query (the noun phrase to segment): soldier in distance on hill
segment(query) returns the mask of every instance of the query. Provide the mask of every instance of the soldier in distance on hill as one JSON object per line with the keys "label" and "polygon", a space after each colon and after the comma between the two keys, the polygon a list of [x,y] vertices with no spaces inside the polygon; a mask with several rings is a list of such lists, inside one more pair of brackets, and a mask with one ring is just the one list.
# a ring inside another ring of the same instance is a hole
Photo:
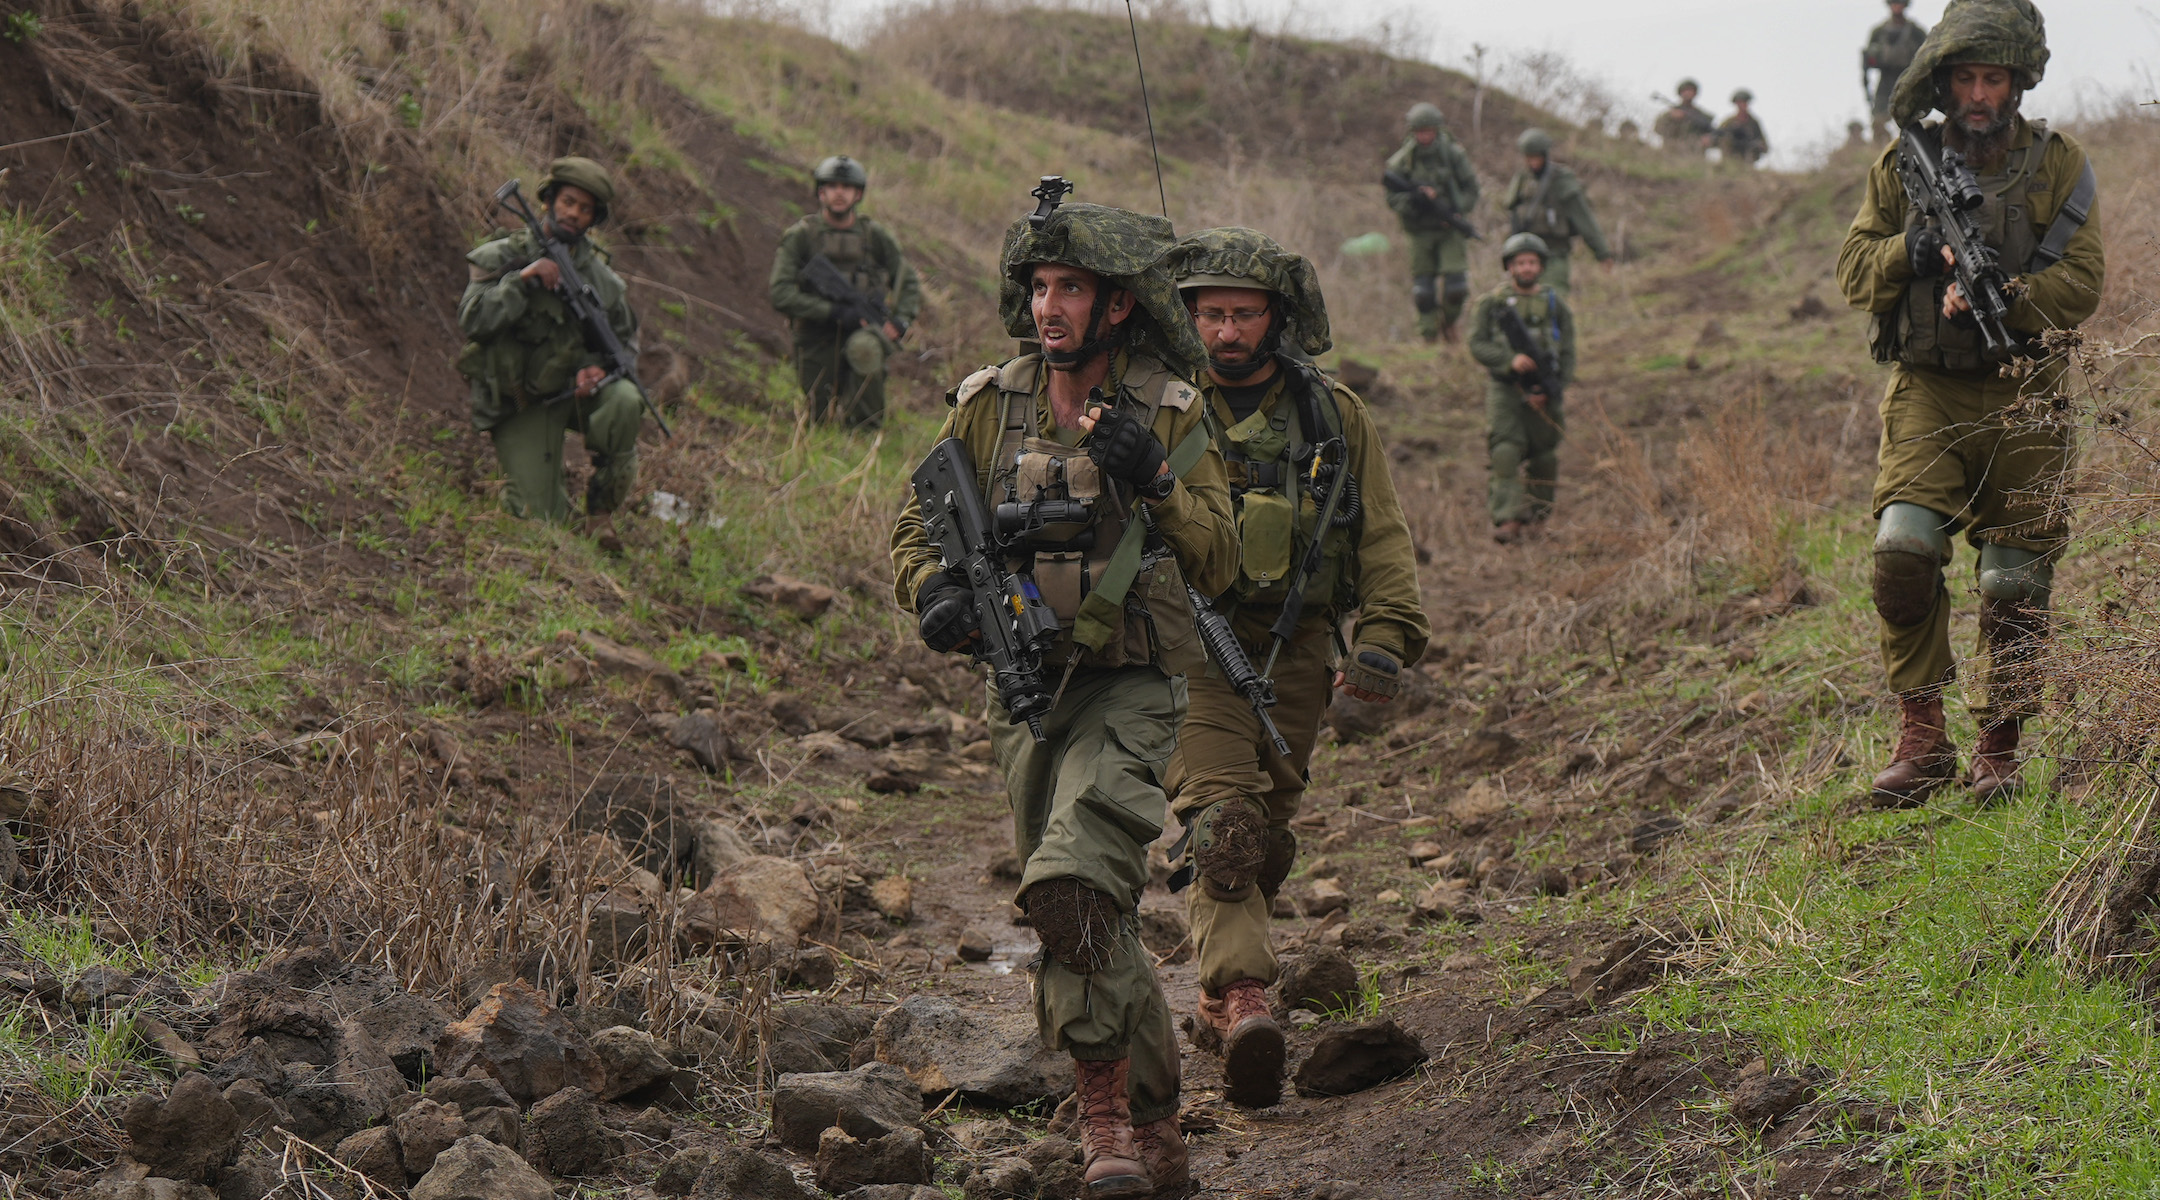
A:
{"label": "soldier in distance on hill", "polygon": [[[586,494],[586,532],[610,549],[618,548],[610,515],[633,491],[637,474],[636,440],[642,423],[642,403],[636,385],[622,378],[594,391],[607,374],[555,290],[561,272],[526,229],[485,243],[468,254],[469,280],[458,308],[459,325],[468,339],[456,365],[471,381],[470,405],[475,427],[489,434],[505,477],[503,505],[516,516],[567,521],[570,509],[564,470],[564,438],[572,428],[582,435],[593,468]],[[539,192],[542,228],[550,238],[571,246],[573,266],[603,301],[611,328],[634,356],[639,322],[626,300],[626,286],[587,233],[606,221],[616,193],[606,168],[588,158],[555,159]]]}
{"label": "soldier in distance on hill", "polygon": [[[1469,346],[1472,356],[1488,370],[1489,509],[1496,541],[1508,545],[1543,524],[1554,508],[1557,482],[1557,450],[1564,436],[1564,389],[1574,378],[1576,351],[1574,318],[1565,300],[1541,278],[1549,250],[1535,234],[1518,233],[1504,243],[1500,259],[1508,277],[1500,287],[1480,299],[1474,311]],[[1539,360],[1514,348],[1503,329],[1502,312],[1510,310],[1518,314]],[[1541,370],[1550,377],[1551,386],[1539,379]]]}
{"label": "soldier in distance on hill", "polygon": [[1524,168],[1513,177],[1499,203],[1510,215],[1512,233],[1536,233],[1546,246],[1548,255],[1542,278],[1545,284],[1564,296],[1570,293],[1569,263],[1573,241],[1578,235],[1600,263],[1611,264],[1615,258],[1589,205],[1583,187],[1572,169],[1551,160],[1552,138],[1543,131],[1532,127],[1518,137],[1518,147],[1524,158]]}
{"label": "soldier in distance on hill", "polygon": [[[818,208],[782,233],[768,285],[769,302],[793,325],[795,368],[810,416],[821,423],[844,422],[852,428],[873,429],[882,425],[885,412],[886,364],[923,305],[919,280],[890,231],[858,209],[869,184],[865,167],[847,155],[822,159],[813,173]],[[814,260],[821,257],[835,270],[805,277]],[[841,296],[821,294],[815,285],[821,275],[830,290]],[[873,309],[884,307],[884,320],[877,320]]]}
{"label": "soldier in distance on hill", "polygon": [[[1367,702],[1386,703],[1400,691],[1400,672],[1421,657],[1430,633],[1418,590],[1413,544],[1389,474],[1385,445],[1357,394],[1286,351],[1319,356],[1332,346],[1325,305],[1312,264],[1255,230],[1225,227],[1187,236],[1171,255],[1171,268],[1210,357],[1201,388],[1227,468],[1239,537],[1238,570],[1228,591],[1212,598],[1255,665],[1266,665],[1276,640],[1269,635],[1294,587],[1304,596],[1301,618],[1273,661],[1274,719],[1290,749],[1279,752],[1252,707],[1211,662],[1187,671],[1190,704],[1168,774],[1172,807],[1186,827],[1187,858],[1172,886],[1185,886],[1201,987],[1196,1043],[1223,1053],[1227,1097],[1235,1104],[1264,1108],[1280,1101],[1286,1045],[1265,996],[1279,969],[1268,938],[1273,901],[1294,865],[1297,841],[1289,822],[1298,814],[1313,748],[1334,688]],[[1347,477],[1327,529],[1318,528],[1326,498],[1307,482],[1313,457],[1336,441]],[[1356,617],[1348,648],[1339,646],[1341,622]],[[1317,538],[1322,552],[1316,571],[1302,569]]]}
{"label": "soldier in distance on hill", "polygon": [[1905,0],[1887,0],[1890,17],[1872,30],[1862,53],[1862,77],[1865,82],[1869,71],[1877,72],[1875,82],[1870,90],[1872,138],[1879,143],[1885,139],[1890,118],[1891,100],[1903,72],[1913,61],[1928,32],[1927,28],[1907,18],[1909,3]]}
{"label": "soldier in distance on hill", "polygon": [[1718,126],[1716,140],[1723,162],[1753,165],[1768,152],[1767,140],[1759,120],[1751,112],[1753,93],[1745,88],[1734,91],[1731,99],[1736,111]]}
{"label": "soldier in distance on hill", "polygon": [[1699,156],[1714,142],[1716,123],[1712,115],[1695,103],[1700,90],[1698,83],[1692,78],[1683,78],[1676,86],[1677,102],[1660,114],[1652,128],[1665,149]]}
{"label": "soldier in distance on hill", "polygon": [[1448,220],[1448,214],[1467,214],[1480,197],[1480,186],[1467,152],[1444,130],[1444,115],[1436,105],[1421,102],[1412,106],[1406,116],[1409,137],[1386,162],[1386,169],[1404,176],[1417,187],[1413,191],[1389,192],[1386,198],[1408,236],[1413,299],[1419,334],[1427,343],[1455,336],[1456,322],[1469,295],[1467,241],[1463,231]]}
{"label": "soldier in distance on hill", "polygon": [[[969,375],[947,397],[953,407],[937,436],[965,443],[987,504],[1087,504],[1086,521],[1042,526],[1011,567],[1035,585],[1061,625],[1045,665],[1061,678],[1055,703],[1040,718],[1044,742],[1006,712],[993,686],[987,717],[1011,804],[1023,873],[1016,898],[1045,947],[1032,981],[1042,1043],[1073,1056],[1087,1196],[1096,1200],[1185,1194],[1190,1176],[1179,1126],[1180,1060],[1170,1013],[1138,929],[1137,902],[1149,879],[1147,852],[1169,816],[1162,783],[1186,705],[1184,673],[1198,647],[1185,580],[1208,595],[1228,589],[1237,568],[1237,546],[1222,458],[1210,437],[1192,378],[1206,355],[1161,260],[1174,243],[1167,219],[1076,202],[1013,223],[1002,247],[1000,313],[1009,334],[1042,348]],[[969,583],[944,567],[911,495],[892,534],[896,600],[915,615],[925,644],[940,653],[965,650],[981,630]]]}
{"label": "soldier in distance on hill", "polygon": [[[1840,256],[1837,275],[1848,302],[1871,315],[1871,350],[1893,370],[1880,408],[1882,432],[1872,507],[1880,525],[1874,545],[1873,592],[1889,686],[1900,699],[1902,729],[1890,763],[1873,781],[1877,804],[1914,804],[1958,776],[1957,751],[1947,732],[1943,696],[1957,673],[1949,639],[1951,604],[1944,573],[1960,529],[1977,552],[1981,660],[1974,714],[1980,737],[1967,782],[1982,800],[2007,798],[2018,784],[2021,725],[2038,712],[2042,685],[2036,661],[2049,630],[2052,577],[2070,533],[2060,495],[2073,449],[2070,429],[2046,401],[2058,393],[2066,363],[2040,341],[2044,332],[2073,328],[2096,311],[2106,274],[2094,173],[2075,139],[2021,115],[2022,96],[2041,81],[2049,57],[2042,15],[2029,0],[1954,0],[1899,83],[1891,112],[1903,131],[1964,154],[1985,198],[1976,220],[2011,284],[2004,289],[2011,349],[1989,351],[1952,269],[1956,260],[1938,227],[1910,202],[1898,174],[1896,141],[1875,161]],[[1936,109],[1946,119],[1920,125]]]}

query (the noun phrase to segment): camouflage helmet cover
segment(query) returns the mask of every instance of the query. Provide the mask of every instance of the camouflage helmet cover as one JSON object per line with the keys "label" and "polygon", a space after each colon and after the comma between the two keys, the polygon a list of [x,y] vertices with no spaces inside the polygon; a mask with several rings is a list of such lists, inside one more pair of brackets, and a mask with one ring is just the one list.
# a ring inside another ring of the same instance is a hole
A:
{"label": "camouflage helmet cover", "polygon": [[1423,129],[1441,130],[1445,124],[1445,115],[1439,107],[1429,102],[1420,102],[1413,105],[1406,114],[1405,121],[1407,128],[1413,132]]}
{"label": "camouflage helmet cover", "polygon": [[1734,91],[1731,96],[1731,102],[1736,104],[1745,103],[1751,103],[1754,99],[1753,93],[1745,87]]}
{"label": "camouflage helmet cover", "polygon": [[1287,250],[1269,236],[1247,227],[1223,227],[1200,231],[1183,238],[1164,261],[1180,290],[1213,286],[1256,288],[1274,293],[1280,300],[1285,315],[1283,338],[1311,357],[1326,353],[1333,346],[1324,299],[1314,266],[1306,257]]}
{"label": "camouflage helmet cover", "polygon": [[866,170],[860,162],[846,155],[834,155],[821,160],[812,172],[815,185],[838,183],[867,189],[868,179]]}
{"label": "camouflage helmet cover", "polygon": [[1900,124],[1913,124],[1944,104],[1943,84],[1936,76],[1952,66],[1962,64],[1992,64],[2010,68],[2019,87],[2027,90],[2041,83],[2049,57],[2044,18],[2031,0],[1952,0],[1917,52],[1913,62],[1900,77],[1891,104],[1892,117]]}
{"label": "camouflage helmet cover", "polygon": [[604,222],[615,198],[615,191],[612,179],[605,167],[590,158],[571,156],[555,159],[551,164],[545,181],[539,190],[538,197],[543,205],[549,204],[562,186],[572,186],[591,194],[597,205],[596,223]]}
{"label": "camouflage helmet cover", "polygon": [[1005,234],[1001,256],[1000,314],[1009,335],[1020,340],[1038,340],[1031,305],[1032,270],[1037,264],[1056,263],[1087,269],[1134,296],[1139,308],[1127,321],[1127,347],[1152,355],[1181,377],[1193,378],[1207,360],[1204,346],[1162,261],[1176,241],[1169,219],[1088,203],[1065,203],[1053,210],[1038,229],[1027,216],[1014,221]]}
{"label": "camouflage helmet cover", "polygon": [[1512,235],[1502,244],[1500,260],[1504,268],[1516,255],[1527,252],[1537,254],[1542,263],[1550,260],[1550,247],[1539,235],[1523,232]]}
{"label": "camouflage helmet cover", "polygon": [[1519,151],[1525,155],[1548,155],[1552,149],[1553,143],[1551,136],[1541,129],[1533,127],[1526,129],[1519,135],[1517,143]]}
{"label": "camouflage helmet cover", "polygon": [[1676,92],[1691,91],[1701,92],[1700,86],[1697,80],[1691,77],[1680,79],[1675,88]]}

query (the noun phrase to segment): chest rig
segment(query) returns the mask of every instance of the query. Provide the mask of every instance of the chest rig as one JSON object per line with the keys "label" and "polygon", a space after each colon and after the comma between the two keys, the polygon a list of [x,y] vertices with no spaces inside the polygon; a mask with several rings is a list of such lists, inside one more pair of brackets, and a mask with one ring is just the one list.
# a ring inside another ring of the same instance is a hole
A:
{"label": "chest rig", "polygon": [[883,298],[890,282],[884,265],[870,254],[869,218],[858,216],[854,225],[846,229],[834,228],[821,219],[817,223],[814,253],[821,253],[835,265],[853,288],[867,296]]}
{"label": "chest rig", "polygon": [[1573,233],[1570,220],[1559,211],[1559,202],[1566,197],[1555,197],[1551,195],[1559,170],[1558,166],[1548,163],[1547,169],[1538,177],[1536,186],[1524,192],[1511,209],[1511,227],[1514,232],[1528,232],[1542,237],[1556,253],[1566,246]]}
{"label": "chest rig", "polygon": [[[1032,580],[1064,633],[1045,661],[1061,667],[1110,668],[1164,662],[1189,636],[1191,612],[1175,557],[1145,522],[1129,487],[1105,478],[1085,449],[1054,436],[1039,356],[1029,355],[1006,365],[996,376],[999,436],[985,495],[995,506],[995,521],[1011,552],[1008,567]],[[1110,395],[1151,424],[1165,405],[1183,409],[1194,400],[1193,390],[1151,361],[1118,355],[1112,366]],[[1171,467],[1181,475],[1177,454]]]}
{"label": "chest rig", "polygon": [[[2004,361],[2022,351],[1988,353],[1977,327],[1967,328],[1940,316],[1944,295],[1954,277],[1946,275],[1909,282],[1897,307],[1888,314],[1877,314],[1874,346],[1877,360],[1955,371],[1978,370]],[[2034,139],[2028,147],[2009,151],[1999,172],[1977,178],[1986,199],[1976,216],[1985,242],[1996,251],[2004,272],[2014,278],[2032,269],[2041,240],[2034,227],[2034,195],[2044,189],[2035,175],[2053,135],[2044,121],[2033,121]],[[1909,233],[1929,223],[1916,205],[1908,208],[1905,227]]]}
{"label": "chest rig", "polygon": [[[1347,455],[1341,452],[1341,420],[1327,383],[1291,360],[1279,359],[1277,382],[1251,415],[1239,421],[1218,398],[1212,412],[1224,431],[1216,439],[1225,461],[1239,537],[1240,571],[1231,593],[1242,609],[1265,610],[1279,607],[1296,581],[1296,569],[1314,542],[1327,489],[1312,469],[1316,458],[1335,459],[1335,469],[1347,472]],[[1346,492],[1326,533],[1320,563],[1302,582],[1306,605],[1313,612],[1339,612],[1346,606],[1338,593],[1348,582],[1344,570],[1356,518],[1353,481],[1345,480]]]}

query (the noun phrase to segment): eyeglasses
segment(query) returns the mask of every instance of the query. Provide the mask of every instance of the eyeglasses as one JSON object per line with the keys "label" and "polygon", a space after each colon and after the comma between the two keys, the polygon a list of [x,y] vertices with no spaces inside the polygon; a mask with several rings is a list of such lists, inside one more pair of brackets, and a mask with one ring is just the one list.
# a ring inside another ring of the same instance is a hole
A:
{"label": "eyeglasses", "polygon": [[1221,326],[1225,324],[1233,324],[1240,327],[1248,327],[1260,324],[1268,318],[1270,309],[1244,310],[1226,313],[1221,311],[1205,310],[1195,311],[1193,315],[1196,323],[1213,326]]}

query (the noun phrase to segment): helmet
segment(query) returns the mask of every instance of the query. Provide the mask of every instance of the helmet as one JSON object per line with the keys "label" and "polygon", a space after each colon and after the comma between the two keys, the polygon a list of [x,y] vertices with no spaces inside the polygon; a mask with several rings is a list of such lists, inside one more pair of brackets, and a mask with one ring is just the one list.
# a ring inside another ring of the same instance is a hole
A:
{"label": "helmet", "polygon": [[2044,19],[2031,0],[1952,0],[1930,32],[1910,65],[1900,77],[1891,104],[1892,117],[1902,125],[1920,121],[1933,108],[1947,108],[1947,68],[1960,64],[1988,64],[2009,67],[2019,88],[2028,90],[2041,83],[2049,57]]}
{"label": "helmet", "polygon": [[1413,132],[1424,129],[1441,130],[1445,124],[1444,113],[1434,104],[1427,102],[1420,102],[1409,108],[1405,119],[1407,128]]}
{"label": "helmet", "polygon": [[1733,92],[1730,101],[1736,104],[1752,102],[1754,98],[1753,93],[1744,87]]}
{"label": "helmet", "polygon": [[1701,89],[1698,81],[1690,77],[1681,79],[1676,86],[1676,92],[1693,90],[1699,93]]}
{"label": "helmet", "polygon": [[1246,227],[1221,227],[1185,236],[1163,262],[1181,291],[1209,287],[1257,288],[1277,295],[1283,315],[1281,337],[1309,356],[1319,356],[1332,348],[1329,323],[1315,268],[1306,257],[1287,250],[1269,236]]}
{"label": "helmet", "polygon": [[1548,244],[1538,235],[1526,232],[1514,234],[1503,243],[1500,257],[1503,267],[1517,255],[1526,252],[1536,253],[1542,262],[1549,261],[1550,251]]}
{"label": "helmet", "polygon": [[1134,295],[1139,309],[1124,323],[1125,345],[1151,355],[1182,377],[1192,378],[1206,361],[1205,349],[1162,261],[1174,244],[1174,231],[1168,219],[1101,205],[1067,202],[1050,211],[1038,226],[1029,216],[1016,220],[1006,231],[1001,256],[1000,313],[1009,336],[1023,340],[1038,339],[1030,302],[1032,268],[1043,263],[1065,264],[1088,270]]}
{"label": "helmet", "polygon": [[1538,128],[1528,128],[1519,135],[1517,142],[1519,151],[1525,155],[1548,155],[1552,148],[1553,142],[1550,135]]}
{"label": "helmet", "polygon": [[594,224],[605,223],[615,196],[614,185],[608,172],[602,165],[589,158],[571,156],[555,159],[550,165],[546,180],[538,191],[538,197],[543,206],[549,204],[562,186],[574,186],[593,196],[597,207]]}
{"label": "helmet", "polygon": [[813,172],[813,180],[816,185],[833,184],[845,184],[867,189],[868,179],[866,170],[856,159],[843,155],[829,156],[819,162]]}

